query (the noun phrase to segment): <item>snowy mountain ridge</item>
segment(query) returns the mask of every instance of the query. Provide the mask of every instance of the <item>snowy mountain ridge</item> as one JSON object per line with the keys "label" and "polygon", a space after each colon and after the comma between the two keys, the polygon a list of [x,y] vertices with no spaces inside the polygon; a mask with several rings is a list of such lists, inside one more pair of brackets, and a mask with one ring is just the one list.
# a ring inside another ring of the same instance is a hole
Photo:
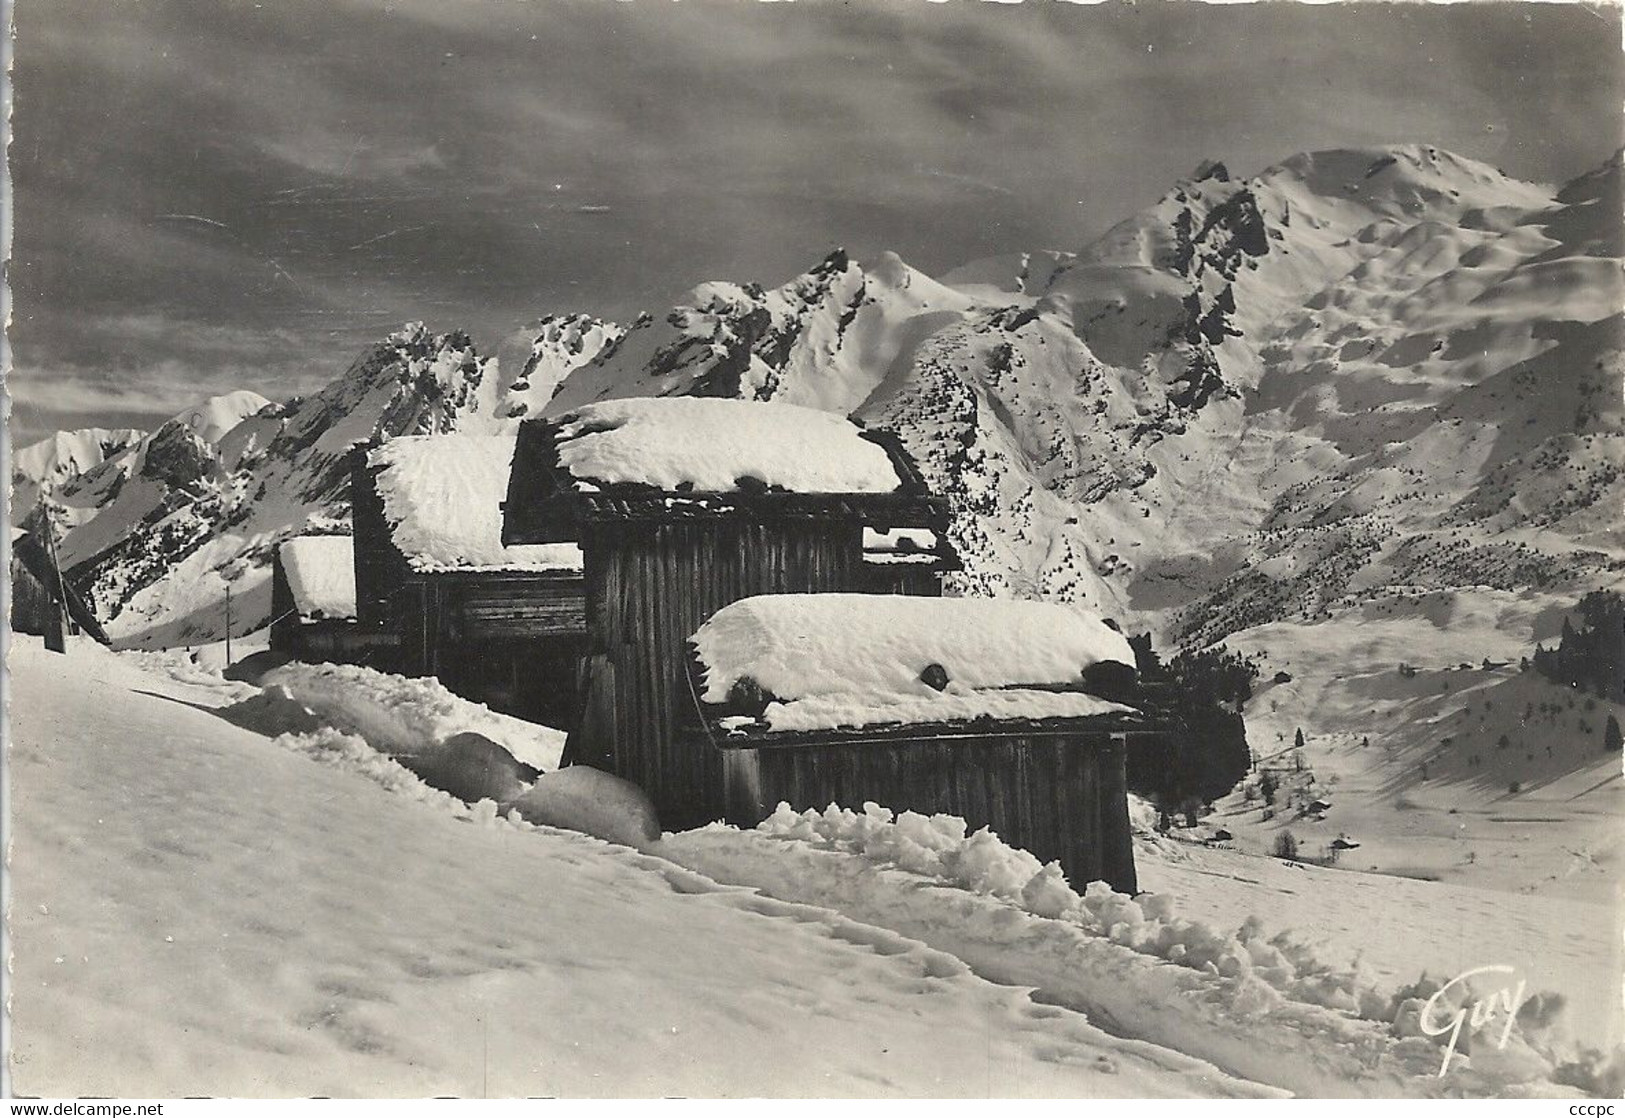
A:
{"label": "snowy mountain ridge", "polygon": [[218,410],[201,409],[163,426],[144,442],[140,458],[108,464],[78,479],[83,489],[106,497],[92,517],[71,525],[59,545],[65,568],[98,606],[116,640],[149,648],[214,640],[224,633],[224,599],[228,585],[236,597],[234,631],[243,632],[269,619],[269,557],[276,541],[312,527],[331,529],[348,523],[349,450],[359,443],[406,434],[493,433],[513,429],[492,359],[482,357],[464,333],[433,333],[420,323],[410,323],[364,353],[343,376],[311,396],[260,405],[233,424],[217,423]]}
{"label": "snowy mountain ridge", "polygon": [[141,477],[129,497],[93,468],[75,482],[86,495],[64,545],[80,581],[120,631],[165,641],[162,573],[185,562],[191,580],[241,559],[262,574],[267,540],[345,511],[344,452],[356,442],[397,433],[507,430],[524,417],[632,395],[714,395],[811,405],[898,430],[954,509],[953,538],[967,562],[960,589],[1078,600],[1153,628],[1164,643],[1205,643],[1265,621],[1322,616],[1375,595],[1487,585],[1565,593],[1618,582],[1625,552],[1612,516],[1622,488],[1621,339],[1619,160],[1554,191],[1428,146],[1300,154],[1245,181],[1209,162],[1154,204],[1073,253],[1039,249],[966,265],[939,282],[889,253],[861,264],[839,250],[782,286],[704,282],[678,307],[619,326],[585,315],[549,315],[503,342],[501,364],[479,354],[466,334],[434,335],[415,323],[374,348],[320,394],[259,409],[213,442],[166,435],[162,477]]}
{"label": "snowy mountain ridge", "polygon": [[85,428],[69,431],[61,431],[12,453],[10,518],[15,525],[33,511],[42,492],[49,493],[114,457],[123,454],[145,437],[146,432],[130,428]]}

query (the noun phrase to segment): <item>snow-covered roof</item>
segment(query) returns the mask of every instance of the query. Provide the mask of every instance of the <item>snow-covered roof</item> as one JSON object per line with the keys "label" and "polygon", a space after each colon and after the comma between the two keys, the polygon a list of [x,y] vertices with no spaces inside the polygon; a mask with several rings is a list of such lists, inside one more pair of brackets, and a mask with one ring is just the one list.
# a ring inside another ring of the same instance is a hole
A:
{"label": "snow-covered roof", "polygon": [[580,570],[581,550],[573,542],[504,546],[501,541],[502,511],[515,444],[514,435],[444,435],[397,437],[368,453],[368,465],[376,469],[375,482],[396,545],[413,569],[427,573],[461,570],[506,571],[557,571]]}
{"label": "snow-covered roof", "polygon": [[[737,683],[748,678],[770,698],[760,719],[771,730],[811,730],[882,724],[956,721],[984,717],[1003,719],[1079,718],[1133,710],[1129,707],[1076,691],[1046,689],[1078,686],[1084,668],[1104,660],[1134,666],[1134,655],[1125,638],[1090,612],[1068,604],[976,598],[941,598],[852,594],[763,595],[733,603],[718,612],[691,638],[704,673],[703,702],[728,703]],[[933,687],[928,668],[946,673]]]}
{"label": "snow-covered roof", "polygon": [[587,484],[642,484],[669,491],[686,488],[710,494],[738,491],[741,478],[751,478],[767,487],[797,493],[893,493],[903,486],[896,467],[883,446],[863,437],[862,428],[840,415],[795,406],[716,398],[678,397],[616,400],[585,406],[563,417],[557,439],[558,461],[573,477]]}
{"label": "snow-covered roof", "polygon": [[353,539],[348,536],[303,536],[283,541],[278,552],[297,613],[302,620],[351,620],[357,617]]}

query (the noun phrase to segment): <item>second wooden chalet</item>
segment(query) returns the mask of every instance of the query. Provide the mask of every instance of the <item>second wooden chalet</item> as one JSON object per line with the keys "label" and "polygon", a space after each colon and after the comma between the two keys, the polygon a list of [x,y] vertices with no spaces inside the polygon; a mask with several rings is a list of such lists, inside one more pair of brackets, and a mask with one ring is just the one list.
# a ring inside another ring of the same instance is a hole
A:
{"label": "second wooden chalet", "polygon": [[641,785],[654,801],[666,826],[684,827],[723,817],[726,809],[719,754],[679,758],[675,718],[693,706],[687,678],[687,638],[714,613],[734,601],[760,594],[866,591],[864,530],[925,529],[941,537],[947,528],[947,506],[929,493],[912,460],[893,437],[864,430],[846,418],[805,408],[724,399],[664,398],[613,401],[587,406],[562,417],[528,421],[521,427],[504,514],[503,542],[511,547],[580,541],[588,655],[581,719],[572,731],[566,760],[599,766]]}
{"label": "second wooden chalet", "polygon": [[516,442],[514,435],[449,435],[400,437],[354,452],[352,482],[357,617],[360,625],[389,632],[398,644],[396,670],[403,674],[436,676],[451,691],[501,712],[564,728],[576,718],[577,675],[585,634],[580,549],[570,540],[509,546],[501,540],[501,510]]}
{"label": "second wooden chalet", "polygon": [[1171,727],[1135,686],[1135,654],[1123,636],[1088,611],[1061,603],[993,599],[823,594],[761,596],[734,603],[715,614],[692,638],[693,707],[681,740],[689,756],[720,754],[728,820],[747,828],[766,818],[782,800],[797,810],[837,803],[854,809],[871,800],[894,810],[958,816],[973,829],[985,826],[1044,861],[1057,860],[1077,888],[1099,879],[1126,893],[1137,891],[1125,778],[1127,752],[1164,737]]}
{"label": "second wooden chalet", "polygon": [[272,556],[272,620],[270,624],[270,649],[301,661],[362,664],[387,668],[394,664],[393,636],[382,630],[365,629],[357,623],[353,539],[346,535],[305,535],[280,542]]}

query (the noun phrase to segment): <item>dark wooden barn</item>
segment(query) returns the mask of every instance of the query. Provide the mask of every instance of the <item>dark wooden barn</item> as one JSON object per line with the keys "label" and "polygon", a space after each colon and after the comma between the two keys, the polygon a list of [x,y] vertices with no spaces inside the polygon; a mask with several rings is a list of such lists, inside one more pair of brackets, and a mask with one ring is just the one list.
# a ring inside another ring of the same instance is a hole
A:
{"label": "dark wooden barn", "polygon": [[364,627],[357,621],[353,540],[349,535],[312,535],[296,537],[280,543],[273,554],[270,650],[304,662],[358,664],[389,670],[395,663],[396,641],[392,633],[381,627]]}
{"label": "dark wooden barn", "polygon": [[690,669],[696,707],[682,734],[686,745],[721,755],[729,822],[754,827],[783,801],[798,810],[875,802],[893,810],[955,815],[1046,861],[1057,860],[1076,888],[1100,879],[1122,892],[1136,892],[1126,781],[1126,754],[1168,734],[1168,717],[1145,702],[1133,680],[1132,653],[1121,638],[1075,608],[1051,603],[826,595],[755,597],[720,612],[695,635]]}
{"label": "dark wooden barn", "polygon": [[387,633],[394,646],[394,670],[406,675],[433,676],[453,692],[507,714],[561,728],[572,726],[578,714],[576,682],[585,638],[581,551],[570,541],[508,547],[501,542],[501,503],[506,492],[515,437],[459,434],[403,437],[356,451],[351,463],[357,623],[364,629]]}
{"label": "dark wooden barn", "polygon": [[724,817],[726,809],[721,755],[678,738],[675,719],[693,704],[686,677],[687,639],[714,612],[742,598],[769,593],[864,592],[863,529],[946,528],[947,506],[929,493],[913,462],[895,439],[824,412],[724,399],[675,398],[619,401],[587,407],[561,418],[530,420],[521,427],[506,504],[503,537],[509,546],[579,540],[583,561],[587,639],[581,720],[573,727],[565,759],[606,769],[638,784],[653,798],[665,826],[685,827]]}
{"label": "dark wooden barn", "polygon": [[10,624],[13,631],[43,637],[48,648],[63,652],[66,637],[82,633],[107,646],[110,640],[89,606],[63,578],[51,547],[37,535],[13,529],[10,565]]}

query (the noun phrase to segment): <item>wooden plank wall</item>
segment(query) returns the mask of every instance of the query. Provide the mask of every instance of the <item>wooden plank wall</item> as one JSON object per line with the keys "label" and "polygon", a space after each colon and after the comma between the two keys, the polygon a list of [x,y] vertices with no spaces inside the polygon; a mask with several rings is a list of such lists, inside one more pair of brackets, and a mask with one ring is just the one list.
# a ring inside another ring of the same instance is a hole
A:
{"label": "wooden plank wall", "polygon": [[942,596],[942,579],[940,573],[924,564],[887,563],[863,563],[860,569],[861,592],[879,594],[937,597]]}
{"label": "wooden plank wall", "polygon": [[10,623],[14,632],[51,637],[60,647],[65,612],[56,601],[57,594],[14,555],[10,565]]}
{"label": "wooden plank wall", "polygon": [[353,452],[351,484],[353,542],[358,619],[362,625],[378,626],[390,623],[394,595],[399,592],[409,573],[405,559],[393,543],[382,500],[376,488],[374,473],[365,466],[365,449],[359,449]]}
{"label": "wooden plank wall", "polygon": [[475,640],[534,637],[550,635],[584,634],[586,629],[583,587],[578,579],[501,577],[497,579],[465,579],[455,590],[448,619],[452,639]]}
{"label": "wooden plank wall", "polygon": [[971,832],[986,825],[1009,844],[1029,851],[1042,862],[1057,860],[1079,892],[1091,880],[1104,880],[1120,891],[1137,892],[1124,778],[1124,747],[1121,734],[932,737],[907,741],[851,741],[797,746],[723,750],[729,783],[730,822],[749,827],[766,817],[782,799],[798,810],[838,804],[857,810],[868,800],[900,812],[943,813],[964,817]]}
{"label": "wooden plank wall", "polygon": [[721,760],[715,750],[676,740],[678,719],[693,721],[693,700],[686,677],[687,639],[718,609],[742,598],[768,593],[856,591],[862,527],[856,519],[787,519],[766,523],[712,518],[669,522],[605,520],[584,526],[585,588],[589,657],[601,657],[587,681],[586,707],[594,713],[571,740],[570,760],[600,766],[642,786],[654,801],[664,827],[683,828],[725,817],[726,803]]}

